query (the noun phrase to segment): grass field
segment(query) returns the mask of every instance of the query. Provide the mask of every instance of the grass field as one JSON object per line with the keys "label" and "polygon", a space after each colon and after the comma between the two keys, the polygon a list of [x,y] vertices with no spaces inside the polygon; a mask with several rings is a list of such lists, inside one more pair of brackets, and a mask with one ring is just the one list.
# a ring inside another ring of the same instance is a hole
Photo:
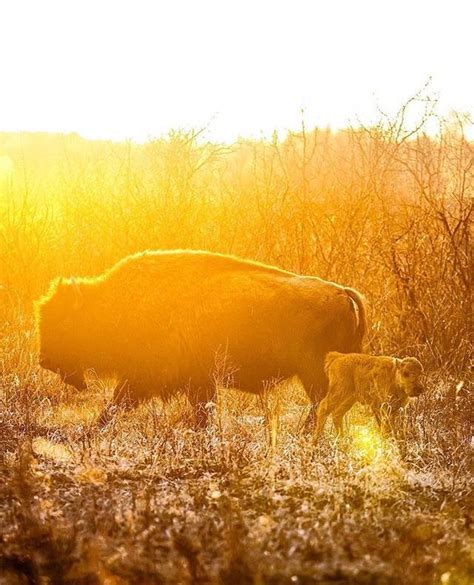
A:
{"label": "grass field", "polygon": [[[343,583],[466,585],[474,582],[472,516],[472,348],[474,147],[464,132],[473,121],[458,114],[443,122],[431,110],[433,102],[414,96],[392,120],[383,116],[378,126],[338,131],[302,128],[285,137],[223,145],[206,142],[200,132],[176,132],[145,144],[88,141],[76,135],[0,134],[0,585],[29,584],[224,583],[228,584]],[[424,364],[428,381],[426,394],[406,406],[395,439],[382,438],[364,409],[351,413],[348,436],[337,442],[330,425],[318,446],[298,430],[309,407],[295,380],[258,400],[229,389],[221,389],[207,430],[195,431],[184,396],[165,406],[158,401],[141,406],[137,412],[120,412],[100,431],[93,422],[111,391],[107,381],[90,378],[87,392],[79,393],[39,367],[33,305],[56,276],[97,275],[124,256],[144,249],[203,249],[237,255],[355,287],[367,298],[369,328],[364,345],[367,353],[418,357]],[[422,120],[406,127],[412,105],[425,107]],[[438,136],[428,136],[423,128],[434,117],[439,125]]]}
{"label": "grass field", "polygon": [[154,400],[133,413],[119,412],[105,429],[95,429],[93,422],[110,389],[92,380],[86,393],[79,394],[33,366],[28,374],[12,371],[3,378],[3,396],[0,407],[0,583],[229,583],[434,583],[467,584],[473,582],[472,499],[469,473],[470,439],[470,402],[464,390],[453,381],[430,380],[428,393],[408,405],[399,424],[398,440],[383,438],[363,408],[350,414],[349,434],[337,442],[330,427],[318,446],[298,431],[308,407],[296,381],[273,390],[261,400],[227,389],[220,389],[207,431],[194,431],[186,401],[180,397],[166,406]]}

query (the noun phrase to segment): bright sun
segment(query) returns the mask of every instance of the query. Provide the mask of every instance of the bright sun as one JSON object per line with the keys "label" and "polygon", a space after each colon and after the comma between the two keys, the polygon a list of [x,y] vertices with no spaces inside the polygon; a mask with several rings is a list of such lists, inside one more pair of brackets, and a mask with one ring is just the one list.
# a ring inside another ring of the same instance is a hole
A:
{"label": "bright sun", "polygon": [[449,9],[425,0],[416,3],[405,1],[381,3],[373,1],[317,3],[310,0],[220,2],[209,0],[198,2],[101,1],[17,0],[0,5],[1,36],[2,72],[3,89],[0,93],[0,130],[76,131],[88,137],[147,139],[180,127],[209,128],[208,137],[229,142],[240,136],[258,136],[300,127],[302,115],[308,125],[341,127],[360,118],[368,121],[376,115],[376,103],[390,112],[433,77],[432,92],[439,95],[442,109],[473,111],[474,89],[470,76],[471,3],[461,0],[450,1]]}

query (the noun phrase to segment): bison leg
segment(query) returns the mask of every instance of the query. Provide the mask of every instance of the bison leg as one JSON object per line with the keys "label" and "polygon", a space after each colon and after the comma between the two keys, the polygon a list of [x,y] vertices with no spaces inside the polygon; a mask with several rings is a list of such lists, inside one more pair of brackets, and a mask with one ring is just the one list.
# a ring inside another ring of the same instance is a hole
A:
{"label": "bison leg", "polygon": [[302,427],[304,433],[312,433],[316,423],[317,418],[317,414],[318,404],[312,401],[309,412],[305,419]]}
{"label": "bison leg", "polygon": [[317,417],[315,429],[314,434],[314,438],[316,442],[322,434],[324,430],[325,424],[328,417],[331,412],[331,406],[327,396],[319,404],[317,411]]}
{"label": "bison leg", "polygon": [[309,373],[298,375],[302,383],[306,393],[311,402],[311,405],[309,413],[303,425],[303,431],[307,433],[309,432],[313,432],[316,422],[316,418],[319,401],[327,395],[328,382],[322,366]]}
{"label": "bison leg", "polygon": [[138,399],[131,394],[128,382],[116,387],[111,401],[101,412],[97,420],[97,425],[101,428],[105,427],[110,421],[116,413],[119,407],[127,410],[131,410],[137,407],[139,403]]}
{"label": "bison leg", "polygon": [[209,418],[209,403],[213,402],[215,395],[215,388],[206,387],[191,388],[188,394],[188,399],[192,407],[194,413],[195,425],[196,427],[201,429],[207,426]]}

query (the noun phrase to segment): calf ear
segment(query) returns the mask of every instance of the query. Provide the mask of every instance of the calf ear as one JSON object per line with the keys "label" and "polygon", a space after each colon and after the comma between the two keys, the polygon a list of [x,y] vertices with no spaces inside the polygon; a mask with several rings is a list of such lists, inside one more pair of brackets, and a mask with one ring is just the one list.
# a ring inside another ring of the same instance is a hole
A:
{"label": "calf ear", "polygon": [[403,377],[407,370],[408,370],[412,367],[411,362],[411,358],[402,358],[404,359],[395,358],[397,372],[398,371]]}
{"label": "calf ear", "polygon": [[403,376],[404,374],[410,371],[410,362],[405,358],[401,360],[400,366],[400,370]]}
{"label": "calf ear", "polygon": [[411,357],[407,357],[402,360],[403,367],[404,366],[406,366],[412,368],[410,369],[418,368],[422,373],[424,369],[421,363],[417,358]]}
{"label": "calf ear", "polygon": [[423,365],[418,359],[414,358],[413,358],[415,362],[418,366],[423,373],[424,371],[424,369]]}

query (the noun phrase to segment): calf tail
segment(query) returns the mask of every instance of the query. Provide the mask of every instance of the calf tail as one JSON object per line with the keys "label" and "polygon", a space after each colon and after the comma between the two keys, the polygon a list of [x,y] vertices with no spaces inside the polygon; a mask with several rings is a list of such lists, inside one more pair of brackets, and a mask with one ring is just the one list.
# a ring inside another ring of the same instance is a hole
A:
{"label": "calf tail", "polygon": [[357,291],[351,288],[345,287],[345,291],[354,306],[356,315],[356,328],[355,332],[356,336],[356,345],[353,351],[360,352],[362,349],[362,343],[367,330],[367,322],[365,300],[363,296]]}
{"label": "calf tail", "polygon": [[324,367],[325,374],[329,377],[329,369],[334,361],[340,357],[344,356],[345,354],[339,352],[333,351],[328,353],[327,353],[325,358]]}

